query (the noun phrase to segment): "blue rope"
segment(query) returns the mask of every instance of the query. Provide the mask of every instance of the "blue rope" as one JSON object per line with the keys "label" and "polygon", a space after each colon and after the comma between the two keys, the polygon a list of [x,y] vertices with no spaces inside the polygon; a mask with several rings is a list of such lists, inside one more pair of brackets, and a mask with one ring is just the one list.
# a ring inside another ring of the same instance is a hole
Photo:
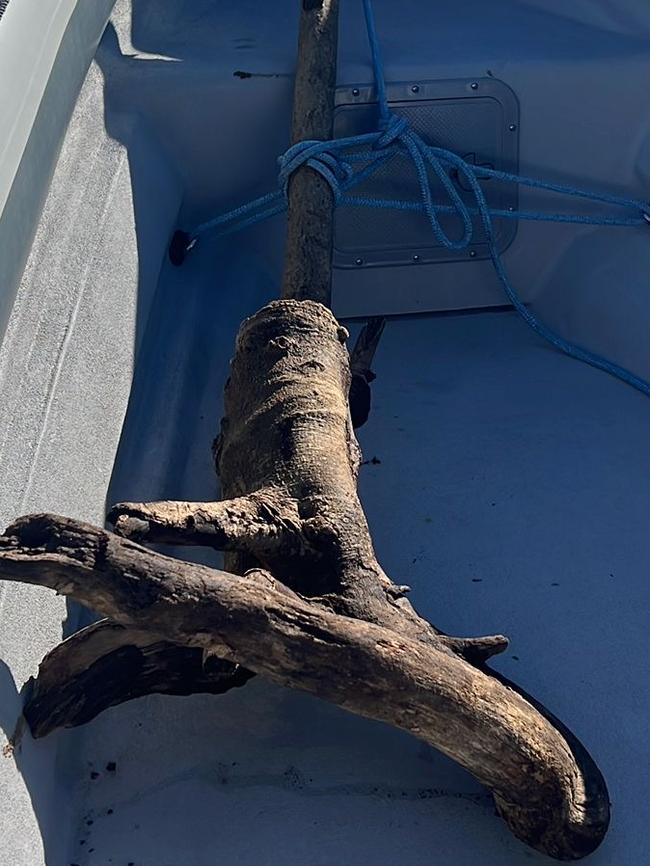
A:
{"label": "blue rope", "polygon": [[[568,355],[609,373],[650,396],[650,383],[603,357],[568,341],[542,323],[526,306],[511,283],[501,260],[493,228],[493,218],[604,226],[644,226],[650,224],[650,205],[645,201],[582,189],[470,164],[452,151],[429,145],[411,128],[407,120],[392,113],[388,103],[380,45],[371,0],[363,0],[364,10],[380,116],[379,129],[375,132],[326,141],[306,140],[293,145],[279,159],[279,189],[245,204],[198,226],[190,236],[188,250],[202,233],[215,232],[221,236],[239,231],[286,210],[289,178],[300,166],[306,165],[321,174],[330,185],[336,205],[422,212],[427,218],[437,242],[448,250],[462,251],[472,243],[474,231],[473,218],[478,218],[483,230],[492,263],[506,295],[518,314],[537,334]],[[489,207],[479,180],[488,178],[627,209],[633,213],[626,216],[605,214],[597,216],[531,211],[511,211]],[[397,156],[411,160],[419,186],[420,200],[386,199],[347,195],[348,191],[368,179],[381,167]],[[443,229],[439,217],[448,214],[457,216],[462,226],[462,235],[454,239]],[[472,206],[465,203],[459,194],[450,175],[450,170],[470,189],[474,200]],[[433,202],[431,175],[441,183],[450,204]]]}

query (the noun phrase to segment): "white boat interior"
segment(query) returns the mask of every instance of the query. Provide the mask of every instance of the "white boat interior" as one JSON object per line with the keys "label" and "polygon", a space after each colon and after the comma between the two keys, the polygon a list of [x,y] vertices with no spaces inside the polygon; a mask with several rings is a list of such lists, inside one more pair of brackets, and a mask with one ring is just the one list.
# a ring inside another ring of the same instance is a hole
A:
{"label": "white boat interior", "polygon": [[[29,512],[52,511],[103,525],[107,505],[120,500],[217,498],[219,492],[210,454],[238,324],[279,293],[285,224],[283,216],[226,237],[204,234],[180,268],[169,263],[169,237],[276,187],[278,155],[288,148],[299,4],[295,1],[216,3],[211,0],[120,0],[102,5],[81,1],[69,5],[29,121],[16,107],[15,154],[0,147],[0,294],[0,523]],[[645,866],[650,861],[647,631],[650,606],[650,398],[623,381],[560,353],[529,328],[510,306],[479,237],[475,254],[441,255],[421,214],[341,212],[336,231],[333,309],[354,335],[367,316],[389,316],[377,355],[371,417],[358,434],[365,458],[359,486],[381,563],[405,584],[418,611],[450,634],[508,634],[512,645],[493,664],[558,714],[588,747],[607,780],[614,811],[609,835],[589,861],[594,866]],[[5,866],[316,866],[474,866],[519,866],[550,861],[517,841],[497,817],[487,791],[465,771],[415,738],[258,679],[223,696],[145,697],[109,710],[87,725],[36,741],[24,730],[0,760],[0,865]],[[547,180],[643,200],[650,200],[650,7],[642,0],[374,1],[390,95],[434,143],[437,135],[486,163]],[[650,380],[650,228],[518,221],[499,236],[502,261],[529,310],[565,337]],[[49,649],[90,615],[41,588],[4,583],[0,588],[0,726],[6,743],[15,735],[25,683]],[[372,75],[360,1],[341,2],[337,128],[355,130],[372,100]],[[507,192],[522,210],[612,211],[524,187]],[[0,48],[19,27],[21,0],[10,0],[0,22]],[[0,77],[0,107],[24,82]],[[218,555],[178,549],[173,552],[218,565]]]}

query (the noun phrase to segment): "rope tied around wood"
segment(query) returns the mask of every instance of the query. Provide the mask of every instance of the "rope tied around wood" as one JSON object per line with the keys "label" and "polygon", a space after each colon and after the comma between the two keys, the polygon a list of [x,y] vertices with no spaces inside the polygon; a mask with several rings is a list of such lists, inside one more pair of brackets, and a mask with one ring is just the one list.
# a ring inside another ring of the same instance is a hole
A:
{"label": "rope tied around wood", "polygon": [[[170,256],[174,264],[180,264],[202,235],[209,233],[223,236],[237,232],[286,211],[289,181],[298,168],[306,165],[321,175],[329,183],[336,206],[418,212],[426,216],[438,245],[453,251],[464,251],[474,242],[475,226],[473,219],[477,217],[486,239],[489,256],[507,299],[526,324],[557,349],[615,377],[650,397],[650,383],[629,370],[590,350],[568,341],[541,321],[526,305],[510,280],[499,251],[494,228],[494,219],[518,220],[598,226],[647,227],[650,223],[650,205],[643,200],[556,183],[473,164],[450,150],[428,144],[412,128],[407,119],[392,112],[388,103],[382,57],[371,0],[363,0],[364,11],[379,110],[379,127],[377,131],[337,139],[299,141],[279,157],[278,189],[200,224],[191,233],[176,231],[170,247]],[[494,208],[489,206],[480,182],[489,179],[607,205],[628,212],[588,214]],[[420,200],[398,198],[393,199],[349,195],[351,191],[396,157],[405,157],[411,162],[418,182]],[[441,225],[440,216],[455,215],[462,227],[462,234],[455,239]],[[433,177],[440,183],[448,199],[447,203],[435,202],[432,187]],[[455,175],[471,193],[472,203],[464,202],[454,183]]]}

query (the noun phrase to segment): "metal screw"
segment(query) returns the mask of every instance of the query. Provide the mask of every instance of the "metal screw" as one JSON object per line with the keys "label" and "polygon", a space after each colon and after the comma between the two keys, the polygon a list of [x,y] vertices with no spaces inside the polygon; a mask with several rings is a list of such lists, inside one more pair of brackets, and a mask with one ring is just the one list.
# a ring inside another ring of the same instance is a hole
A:
{"label": "metal screw", "polygon": [[470,250],[469,255],[472,258],[476,257],[477,254],[475,250]]}
{"label": "metal screw", "polygon": [[508,126],[508,129],[511,131],[515,131],[517,128],[516,124],[512,123]]}
{"label": "metal screw", "polygon": [[355,260],[355,264],[358,266],[364,265],[363,264],[363,260],[362,258],[358,258]]}
{"label": "metal screw", "polygon": [[479,85],[477,82],[472,82],[470,85],[471,89],[476,90],[478,89]]}
{"label": "metal screw", "polygon": [[509,212],[514,212],[515,210],[514,206],[511,205],[507,208]]}
{"label": "metal screw", "polygon": [[352,95],[356,97],[357,96],[359,96],[360,92],[359,88],[354,88],[352,91]]}
{"label": "metal screw", "polygon": [[415,94],[416,93],[418,93],[420,89],[418,85],[413,85],[411,88],[411,92]]}
{"label": "metal screw", "polygon": [[420,261],[420,256],[416,254],[414,254],[412,258],[413,262],[417,262],[416,263]]}

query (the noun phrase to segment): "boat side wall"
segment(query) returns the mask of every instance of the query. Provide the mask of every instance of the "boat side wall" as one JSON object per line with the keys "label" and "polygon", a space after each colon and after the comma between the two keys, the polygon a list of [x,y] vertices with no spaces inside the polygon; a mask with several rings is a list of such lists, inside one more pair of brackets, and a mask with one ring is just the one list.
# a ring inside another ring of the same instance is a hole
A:
{"label": "boat side wall", "polygon": [[8,120],[7,129],[0,144],[0,340],[4,333],[62,141],[80,88],[115,0],[60,0],[45,12],[41,0],[22,0],[8,7],[0,26],[0,116]]}

